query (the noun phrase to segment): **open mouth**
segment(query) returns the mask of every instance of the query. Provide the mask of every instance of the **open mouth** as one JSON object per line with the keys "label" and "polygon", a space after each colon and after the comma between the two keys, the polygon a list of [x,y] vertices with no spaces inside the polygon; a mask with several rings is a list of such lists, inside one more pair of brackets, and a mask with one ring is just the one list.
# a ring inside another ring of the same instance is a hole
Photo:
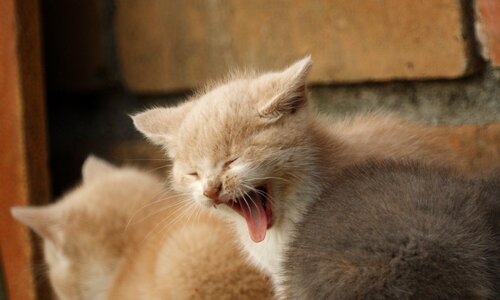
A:
{"label": "open mouth", "polygon": [[233,199],[226,204],[243,217],[246,221],[251,239],[255,242],[258,243],[264,240],[266,235],[266,231],[272,226],[272,209],[270,201],[270,190],[268,185],[264,184],[255,188],[255,190],[248,192],[244,197]]}

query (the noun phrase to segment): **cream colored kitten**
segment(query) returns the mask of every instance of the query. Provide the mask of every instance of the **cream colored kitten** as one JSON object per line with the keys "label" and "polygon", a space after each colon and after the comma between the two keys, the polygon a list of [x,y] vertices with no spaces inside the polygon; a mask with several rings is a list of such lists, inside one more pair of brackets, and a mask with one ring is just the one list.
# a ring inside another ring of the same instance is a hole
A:
{"label": "cream colored kitten", "polygon": [[165,192],[163,183],[152,175],[132,168],[119,168],[94,157],[88,157],[83,168],[83,183],[54,204],[41,207],[20,207],[11,209],[14,217],[31,228],[43,238],[45,259],[48,265],[50,281],[59,299],[75,300],[124,299],[194,299],[198,298],[215,299],[271,299],[271,289],[265,277],[247,265],[232,241],[235,239],[225,223],[203,211],[190,221],[181,219],[186,213],[178,203],[187,200],[170,192]]}
{"label": "cream colored kitten", "polygon": [[422,159],[437,164],[446,164],[453,160],[450,150],[440,144],[441,135],[427,131],[421,126],[381,114],[361,117],[337,123],[308,109],[308,97],[305,82],[312,63],[310,57],[306,57],[283,71],[237,77],[215,87],[176,107],[150,109],[133,117],[135,126],[155,143],[164,146],[169,157],[173,158],[172,179],[174,188],[183,193],[189,193],[196,203],[227,216],[234,222],[241,241],[254,264],[273,275],[274,282],[279,284],[280,280],[282,256],[292,238],[295,224],[299,222],[313,201],[341,168],[368,158],[407,158]]}

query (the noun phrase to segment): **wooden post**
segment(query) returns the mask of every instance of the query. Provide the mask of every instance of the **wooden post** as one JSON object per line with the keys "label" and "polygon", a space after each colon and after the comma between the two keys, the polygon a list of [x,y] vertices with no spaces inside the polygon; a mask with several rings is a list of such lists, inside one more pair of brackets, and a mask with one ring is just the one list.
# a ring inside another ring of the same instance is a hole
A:
{"label": "wooden post", "polygon": [[35,282],[33,267],[34,260],[39,256],[28,230],[11,218],[9,207],[20,205],[28,205],[46,203],[49,197],[46,143],[45,110],[41,58],[41,50],[39,16],[39,5],[37,0],[0,0],[0,171],[0,239],[1,261],[4,268],[4,276],[8,297],[15,300],[36,299],[38,294],[37,288],[43,288]]}

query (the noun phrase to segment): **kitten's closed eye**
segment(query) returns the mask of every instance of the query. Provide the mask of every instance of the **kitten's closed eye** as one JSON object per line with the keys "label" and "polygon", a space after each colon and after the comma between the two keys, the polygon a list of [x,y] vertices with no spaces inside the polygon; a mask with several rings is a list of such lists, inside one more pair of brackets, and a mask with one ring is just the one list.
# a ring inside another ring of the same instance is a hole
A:
{"label": "kitten's closed eye", "polygon": [[229,168],[231,164],[237,160],[238,160],[238,156],[237,158],[232,159],[224,163],[223,168],[223,170],[227,170]]}
{"label": "kitten's closed eye", "polygon": [[190,172],[192,173],[188,173],[187,175],[195,179],[198,179],[199,178],[199,174],[196,172]]}

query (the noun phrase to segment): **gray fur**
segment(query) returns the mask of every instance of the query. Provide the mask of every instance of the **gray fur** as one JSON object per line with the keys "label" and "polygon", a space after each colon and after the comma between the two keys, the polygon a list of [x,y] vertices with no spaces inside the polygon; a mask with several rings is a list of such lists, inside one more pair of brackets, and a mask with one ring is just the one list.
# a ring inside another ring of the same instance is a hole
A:
{"label": "gray fur", "polygon": [[284,263],[284,289],[287,299],[498,299],[499,289],[500,257],[499,253],[500,177],[496,176],[488,182],[464,178],[445,170],[437,170],[414,163],[372,162],[358,166],[348,168],[332,181],[320,200],[316,201],[297,228],[296,236],[287,251]]}

